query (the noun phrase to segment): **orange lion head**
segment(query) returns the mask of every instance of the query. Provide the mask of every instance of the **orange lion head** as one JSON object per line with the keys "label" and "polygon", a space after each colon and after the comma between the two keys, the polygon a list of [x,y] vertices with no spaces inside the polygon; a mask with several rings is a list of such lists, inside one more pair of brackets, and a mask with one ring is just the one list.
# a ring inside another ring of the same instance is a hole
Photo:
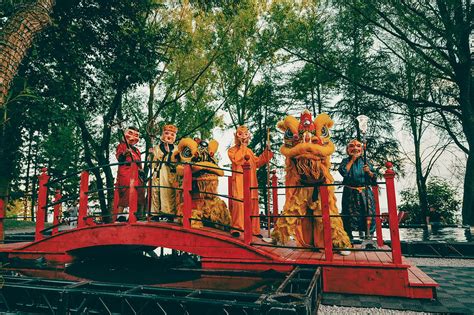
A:
{"label": "orange lion head", "polygon": [[281,130],[284,134],[284,144],[279,151],[286,157],[288,172],[298,177],[299,181],[310,183],[322,182],[332,178],[329,172],[330,164],[330,157],[335,151],[335,147],[330,138],[330,129],[334,124],[328,114],[319,114],[313,121],[310,112],[305,109],[299,119],[293,116],[288,116],[277,124],[277,128]]}
{"label": "orange lion head", "polygon": [[[218,177],[223,176],[224,172],[218,165],[217,152],[219,144],[216,140],[212,140],[208,141],[197,138],[184,138],[178,143],[178,148],[173,155],[173,160],[178,162],[189,163],[193,166],[191,168],[193,175],[193,188],[197,191],[213,193],[217,193]],[[176,169],[179,176],[183,176],[184,170],[183,164],[179,164]],[[209,194],[203,194],[202,198],[210,198],[213,196]]]}

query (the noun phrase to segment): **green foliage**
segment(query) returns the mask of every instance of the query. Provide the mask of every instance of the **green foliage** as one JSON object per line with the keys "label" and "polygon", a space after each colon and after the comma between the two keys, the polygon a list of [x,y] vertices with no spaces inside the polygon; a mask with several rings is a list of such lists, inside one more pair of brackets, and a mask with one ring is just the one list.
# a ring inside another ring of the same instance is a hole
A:
{"label": "green foliage", "polygon": [[[448,181],[440,178],[434,177],[427,183],[427,194],[428,204],[434,207],[444,220],[443,223],[448,224],[454,224],[458,223],[458,217],[460,213],[461,203],[458,197],[458,191],[457,187],[453,187]],[[398,207],[399,211],[404,211],[408,213],[406,223],[415,224],[423,224],[426,222],[419,203],[419,199],[415,189],[410,188],[400,191],[402,199],[401,203]]]}
{"label": "green foliage", "polygon": [[[15,190],[24,189],[26,161],[35,161],[35,168],[48,166],[55,177],[83,167],[109,163],[116,143],[120,140],[116,127],[110,127],[119,118],[138,126],[150,147],[152,136],[146,134],[148,124],[175,123],[179,129],[178,137],[189,136],[211,137],[214,126],[236,127],[246,123],[253,135],[250,147],[259,155],[267,144],[267,128],[270,128],[272,151],[277,152],[282,140],[273,126],[287,114],[298,115],[305,107],[315,114],[327,111],[334,119],[333,139],[342,155],[349,139],[361,136],[354,118],[360,114],[369,115],[368,154],[378,167],[388,160],[394,162],[400,175],[401,161],[393,126],[395,109],[412,118],[408,123],[420,121],[450,126],[447,133],[461,147],[465,144],[459,122],[460,110],[456,103],[460,100],[458,87],[454,83],[461,75],[452,72],[451,65],[463,60],[461,47],[465,47],[466,32],[462,24],[464,4],[458,8],[453,3],[440,1],[432,4],[385,1],[245,0],[136,1],[76,0],[57,2],[50,27],[40,35],[24,62],[13,85],[2,131],[0,181],[13,179]],[[113,184],[113,172],[108,168],[105,180],[96,174],[94,184],[97,188]],[[0,4],[0,12],[7,16],[15,9],[10,2]],[[78,178],[72,178],[62,188],[72,194]],[[258,170],[259,185],[267,183],[267,169]],[[417,202],[409,192],[404,192],[407,208]],[[272,168],[281,167],[282,158],[276,156]],[[442,23],[451,20],[455,12],[460,16],[451,23]],[[8,18],[1,17],[0,28]],[[448,110],[442,117],[437,110]],[[403,36],[403,31],[411,44]]]}
{"label": "green foliage", "polygon": [[[168,32],[167,27],[152,27],[149,22],[149,16],[155,8],[160,6],[153,0],[129,1],[77,0],[66,4],[62,3],[56,7],[52,16],[53,24],[40,35],[21,68],[12,88],[13,95],[20,95],[26,89],[34,98],[18,99],[11,105],[12,109],[21,106],[17,119],[24,123],[13,128],[17,133],[35,134],[35,168],[48,166],[52,175],[56,177],[82,169],[86,164],[90,167],[99,164],[108,164],[111,148],[111,126],[117,116],[122,116],[122,100],[127,92],[148,81],[156,75],[160,52],[158,48],[163,42]],[[28,160],[32,160],[21,147],[22,143],[28,143],[25,137],[14,142],[18,147],[11,150],[14,155],[20,150],[25,158],[22,164],[18,159],[13,162],[24,170]],[[63,193],[72,195],[77,194],[78,178],[72,177],[62,184]],[[104,169],[107,185],[113,185],[113,176],[110,169]],[[96,173],[96,181],[100,184],[104,179]],[[101,196],[101,207],[105,208],[104,196]]]}
{"label": "green foliage", "polygon": [[[383,97],[369,93],[358,86],[356,82],[371,82],[371,84],[382,86],[383,82],[380,78],[380,74],[387,71],[386,66],[389,59],[385,53],[375,53],[371,51],[374,44],[373,26],[365,22],[365,20],[355,13],[353,7],[340,6],[336,20],[335,29],[340,48],[338,52],[338,62],[337,66],[344,76],[348,77],[351,81],[339,80],[339,89],[342,97],[330,111],[336,120],[333,140],[338,146],[340,154],[345,155],[345,147],[352,138],[362,138],[356,119],[358,115],[365,115],[369,117],[369,127],[367,135],[367,152],[371,160],[375,162],[376,166],[381,167],[387,160],[392,161],[397,166],[401,165],[398,148],[398,144],[394,136],[394,129],[391,121],[393,116],[384,109],[389,105]],[[351,5],[369,15],[371,14],[365,2],[357,1],[352,1]]]}
{"label": "green foliage", "polygon": [[[335,64],[334,36],[331,30],[332,18],[325,6],[308,1],[302,3],[290,1],[276,1],[271,8],[267,21],[269,28],[266,32],[272,34],[264,40],[269,44],[289,53],[291,55],[279,53],[277,61],[292,63],[294,70],[288,71],[287,88],[290,95],[293,108],[307,108],[312,111],[313,116],[328,110],[330,99],[335,96],[336,76],[325,68],[315,63]],[[303,65],[298,65],[297,61],[303,61]]]}
{"label": "green foliage", "polygon": [[216,98],[215,87],[216,75],[211,70],[215,60],[220,53],[219,48],[215,42],[213,31],[216,21],[216,15],[212,12],[202,11],[190,5],[183,4],[174,8],[168,9],[170,15],[165,19],[170,28],[169,38],[173,45],[165,51],[165,55],[159,66],[162,70],[154,81],[153,97],[157,96],[151,109],[155,119],[165,123],[173,123],[179,128],[178,138],[189,136],[198,136],[204,138],[210,138],[213,127],[221,123],[219,117],[215,115]]}
{"label": "green foliage", "polygon": [[[34,231],[36,224],[35,222],[30,221],[26,221],[20,220],[22,221],[16,220],[5,220],[4,227],[6,231],[19,230],[25,230]],[[45,223],[45,229],[53,225],[50,223]]]}

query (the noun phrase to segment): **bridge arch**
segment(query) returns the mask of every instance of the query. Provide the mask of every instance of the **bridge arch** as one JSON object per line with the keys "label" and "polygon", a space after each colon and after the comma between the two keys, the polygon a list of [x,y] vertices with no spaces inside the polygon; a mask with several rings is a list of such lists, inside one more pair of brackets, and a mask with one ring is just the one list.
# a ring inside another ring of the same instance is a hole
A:
{"label": "bridge arch", "polygon": [[253,246],[247,245],[240,240],[232,237],[227,233],[212,229],[187,229],[179,225],[171,223],[139,222],[133,224],[124,223],[103,224],[68,230],[38,241],[29,244],[18,249],[19,251],[33,253],[46,253],[60,255],[74,255],[74,251],[87,248],[104,246],[123,245],[162,247],[179,250],[198,255],[205,259],[214,259],[225,258],[231,260],[253,260],[260,262],[270,262],[279,260],[279,256],[274,255]]}

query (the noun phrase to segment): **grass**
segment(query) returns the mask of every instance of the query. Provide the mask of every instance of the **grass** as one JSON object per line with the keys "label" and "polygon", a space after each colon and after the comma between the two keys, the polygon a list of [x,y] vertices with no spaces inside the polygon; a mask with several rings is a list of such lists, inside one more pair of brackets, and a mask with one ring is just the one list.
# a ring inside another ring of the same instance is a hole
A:
{"label": "grass", "polygon": [[[36,225],[36,222],[20,220],[17,220],[6,218],[4,220],[4,227],[5,231],[14,230],[19,230],[30,229],[33,231]],[[45,227],[51,226],[53,224],[49,223],[45,223]]]}

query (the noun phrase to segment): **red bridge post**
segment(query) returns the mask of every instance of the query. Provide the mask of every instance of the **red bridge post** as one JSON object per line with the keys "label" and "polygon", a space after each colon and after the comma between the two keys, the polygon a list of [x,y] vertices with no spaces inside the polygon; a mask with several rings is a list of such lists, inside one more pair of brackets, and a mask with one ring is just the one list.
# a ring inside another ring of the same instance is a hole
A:
{"label": "red bridge post", "polygon": [[330,215],[329,206],[329,192],[327,186],[320,186],[319,188],[321,199],[322,220],[323,224],[324,241],[325,257],[326,261],[333,261],[333,248],[332,244]]}
{"label": "red bridge post", "polygon": [[401,256],[401,250],[399,232],[397,210],[396,197],[394,181],[395,173],[392,169],[393,166],[391,162],[387,162],[386,165],[387,169],[384,176],[386,183],[387,194],[387,198],[389,217],[389,223],[391,240],[392,256],[392,260],[394,264],[401,264],[402,261]]}
{"label": "red bridge post", "polygon": [[278,179],[276,174],[276,170],[272,170],[272,175],[271,179],[272,183],[272,200],[273,216],[274,216],[272,221],[273,221],[274,224],[276,222],[276,218],[277,217],[274,217],[279,215],[278,202],[278,187],[277,189],[278,183]]}
{"label": "red bridge post", "polygon": [[376,227],[377,245],[381,248],[384,244],[381,223],[380,210],[379,193],[378,186],[372,186],[372,190],[374,197],[376,219],[375,217]]}
{"label": "red bridge post", "polygon": [[0,200],[0,242],[2,242],[3,244],[4,238],[4,220],[5,214],[4,201],[1,197]]}
{"label": "red bridge post", "polygon": [[37,241],[43,239],[44,237],[41,232],[44,228],[46,209],[48,189],[46,185],[50,177],[47,173],[47,168],[42,168],[42,172],[38,177],[39,181],[38,198],[38,202],[36,215],[36,219],[35,240]]}
{"label": "red bridge post", "polygon": [[[59,219],[61,207],[61,203],[59,203],[54,205],[53,220],[53,224],[52,235],[54,235],[58,233],[58,229]],[[56,192],[55,196],[54,201],[55,202],[59,201],[62,197],[62,196],[59,189],[57,189]]]}
{"label": "red bridge post", "polygon": [[85,226],[86,225],[85,218],[87,216],[88,200],[89,178],[89,172],[85,171],[84,170],[81,174],[80,184],[79,203],[79,207],[77,221],[77,227],[80,228]]}
{"label": "red bridge post", "polygon": [[183,216],[182,220],[183,224],[183,227],[187,229],[191,228],[191,224],[190,220],[192,211],[192,172],[191,165],[186,164],[184,165],[183,182],[182,186],[183,192]]}
{"label": "red bridge post", "polygon": [[138,178],[138,165],[135,163],[131,163],[130,166],[130,172],[129,195],[129,218],[128,222],[131,223],[135,223],[137,220],[138,198],[137,193],[136,184],[139,183]]}
{"label": "red bridge post", "polygon": [[245,244],[250,245],[252,238],[252,217],[251,219],[252,211],[252,202],[250,184],[251,186],[251,167],[249,162],[250,156],[246,155],[245,157],[245,161],[243,165],[243,191],[244,197],[243,201],[244,213],[244,240]]}

